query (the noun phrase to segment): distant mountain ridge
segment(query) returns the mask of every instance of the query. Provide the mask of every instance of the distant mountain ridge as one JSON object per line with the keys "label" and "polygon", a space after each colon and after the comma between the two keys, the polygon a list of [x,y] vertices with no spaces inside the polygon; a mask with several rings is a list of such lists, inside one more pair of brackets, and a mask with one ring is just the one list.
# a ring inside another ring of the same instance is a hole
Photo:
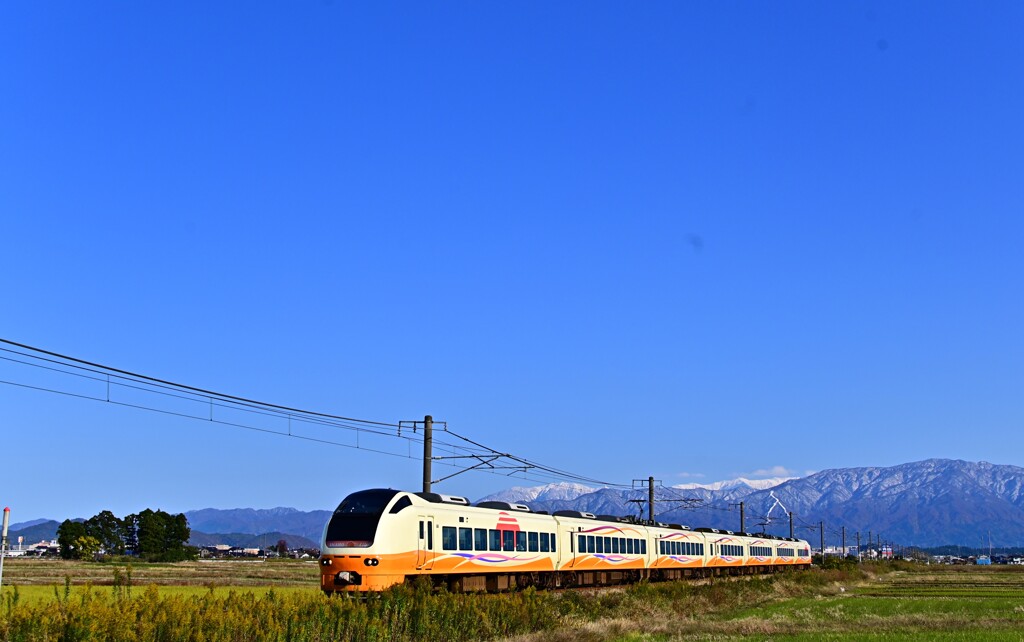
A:
{"label": "distant mountain ridge", "polygon": [[673,488],[686,490],[695,489],[703,489],[713,491],[717,491],[744,487],[756,490],[764,490],[769,489],[796,478],[794,477],[779,477],[753,480],[742,477],[736,479],[716,482],[708,484],[693,483],[679,484],[672,486]]}
{"label": "distant mountain ridge", "polygon": [[[1024,467],[957,460],[931,459],[889,467],[867,467],[826,470],[801,478],[782,480],[749,480],[766,482],[767,488],[757,488],[757,484],[687,484],[680,487],[656,489],[657,520],[661,521],[738,530],[740,526],[736,503],[744,501],[747,530],[789,535],[788,511],[794,512],[795,534],[816,544],[820,535],[810,529],[825,521],[827,544],[836,545],[841,527],[846,528],[848,546],[854,544],[858,530],[865,542],[868,532],[906,545],[937,546],[954,543],[977,546],[988,542],[989,533],[995,546],[1024,546]],[[571,499],[546,501],[542,489],[527,489],[520,500],[510,493],[504,501],[523,501],[536,510],[581,510],[597,514],[646,515],[646,509],[629,500],[646,499],[646,490],[595,489]],[[531,501],[524,498],[529,495],[537,498]]]}
{"label": "distant mountain ridge", "polygon": [[[825,521],[826,545],[837,545],[839,528],[846,527],[848,545],[854,544],[858,530],[865,541],[868,532],[902,544],[928,547],[955,544],[987,548],[989,536],[996,547],[1024,546],[1024,467],[942,459],[931,459],[888,467],[866,467],[825,470],[802,478],[761,480],[740,479],[708,484],[687,484],[656,489],[656,508],[658,521],[737,530],[739,525],[738,502],[745,502],[746,530],[789,535],[788,510],[794,513],[795,534],[818,545],[818,533],[809,529]],[[269,538],[280,533],[293,547],[300,537],[317,544],[332,511],[303,511],[282,507],[270,509],[205,509],[185,512],[198,541],[202,537],[248,536]],[[597,514],[646,515],[646,506],[629,500],[646,500],[647,489],[623,490],[562,483],[545,486],[511,488],[479,499],[525,503],[535,510],[579,509]],[[28,528],[11,532],[11,542],[21,533],[27,544],[54,537],[58,521],[33,520]]]}
{"label": "distant mountain ridge", "polygon": [[305,511],[284,507],[277,507],[269,509],[240,508],[236,509],[215,509],[211,508],[187,511],[184,513],[192,529],[206,533],[225,533],[260,534],[274,531],[294,534],[315,542],[319,542],[325,526],[333,511],[323,510]]}

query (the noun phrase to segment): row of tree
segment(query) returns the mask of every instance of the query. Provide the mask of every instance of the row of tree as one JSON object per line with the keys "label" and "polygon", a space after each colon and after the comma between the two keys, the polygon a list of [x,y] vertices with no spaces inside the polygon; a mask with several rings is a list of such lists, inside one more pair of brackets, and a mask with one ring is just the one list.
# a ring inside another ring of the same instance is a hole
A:
{"label": "row of tree", "polygon": [[120,519],[109,511],[103,511],[83,522],[66,520],[58,527],[57,536],[61,557],[68,559],[91,559],[101,552],[110,555],[132,555],[153,561],[178,561],[195,557],[196,549],[186,546],[191,534],[185,514],[172,515],[163,511],[147,509],[137,514],[132,514]]}

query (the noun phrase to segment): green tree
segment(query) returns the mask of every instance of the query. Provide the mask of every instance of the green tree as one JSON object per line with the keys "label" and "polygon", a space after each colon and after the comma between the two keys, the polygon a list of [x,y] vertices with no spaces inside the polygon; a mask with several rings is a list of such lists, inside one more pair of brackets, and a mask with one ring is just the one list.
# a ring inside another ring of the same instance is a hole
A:
{"label": "green tree", "polygon": [[177,561],[194,557],[195,550],[187,547],[186,543],[190,536],[190,529],[184,514],[171,515],[161,510],[146,509],[135,516],[137,551],[140,556],[149,559],[163,561]]}
{"label": "green tree", "polygon": [[86,527],[83,523],[70,520],[66,520],[58,527],[57,534],[57,539],[59,547],[59,554],[64,559],[81,559],[81,552],[76,548],[75,544],[78,539],[88,535]]}
{"label": "green tree", "polygon": [[103,511],[85,522],[87,533],[99,541],[102,549],[108,554],[121,555],[125,552],[125,544],[124,540],[125,524],[110,511]]}
{"label": "green tree", "polygon": [[288,553],[288,545],[285,539],[281,539],[276,543],[275,549],[279,555],[284,556]]}
{"label": "green tree", "polygon": [[164,552],[165,522],[162,511],[154,511],[148,508],[137,514],[136,527],[137,551],[140,557],[154,558]]}

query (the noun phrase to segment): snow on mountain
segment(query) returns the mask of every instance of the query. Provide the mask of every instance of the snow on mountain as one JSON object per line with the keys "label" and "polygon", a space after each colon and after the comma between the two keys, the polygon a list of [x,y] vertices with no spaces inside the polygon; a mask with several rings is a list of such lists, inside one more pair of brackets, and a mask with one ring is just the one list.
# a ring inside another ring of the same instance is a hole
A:
{"label": "snow on mountain", "polygon": [[729,490],[746,487],[755,490],[766,490],[772,488],[792,479],[797,479],[792,477],[779,477],[753,480],[741,477],[731,480],[726,480],[707,484],[691,483],[679,484],[671,487],[683,490],[703,489],[713,491]]}
{"label": "snow on mountain", "polygon": [[[940,459],[931,459],[888,467],[867,467],[824,470],[802,478],[753,480],[741,479],[705,484],[686,484],[656,489],[655,510],[658,521],[736,530],[740,528],[738,502],[745,503],[744,529],[751,532],[763,531],[781,535],[789,535],[789,512],[793,511],[796,536],[813,539],[817,536],[807,528],[825,521],[828,544],[844,526],[850,544],[858,531],[864,537],[869,532],[906,545],[937,546],[948,544],[976,545],[990,536],[997,546],[1024,546],[1024,467]],[[553,486],[507,490],[484,498],[526,503],[535,510],[575,509],[596,514],[647,516],[647,489],[592,489],[561,484],[560,495]]]}
{"label": "snow on mountain", "polygon": [[596,489],[579,484],[563,482],[533,487],[513,487],[484,497],[477,501],[502,501],[516,503],[522,503],[564,501],[574,500],[584,495],[595,492]]}

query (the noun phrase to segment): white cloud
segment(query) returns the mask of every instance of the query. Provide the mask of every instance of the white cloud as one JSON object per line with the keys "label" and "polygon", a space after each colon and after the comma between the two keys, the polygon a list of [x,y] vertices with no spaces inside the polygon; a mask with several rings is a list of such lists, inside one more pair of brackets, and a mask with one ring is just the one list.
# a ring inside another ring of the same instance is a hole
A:
{"label": "white cloud", "polygon": [[706,476],[702,473],[680,472],[675,475],[681,478],[702,478]]}

